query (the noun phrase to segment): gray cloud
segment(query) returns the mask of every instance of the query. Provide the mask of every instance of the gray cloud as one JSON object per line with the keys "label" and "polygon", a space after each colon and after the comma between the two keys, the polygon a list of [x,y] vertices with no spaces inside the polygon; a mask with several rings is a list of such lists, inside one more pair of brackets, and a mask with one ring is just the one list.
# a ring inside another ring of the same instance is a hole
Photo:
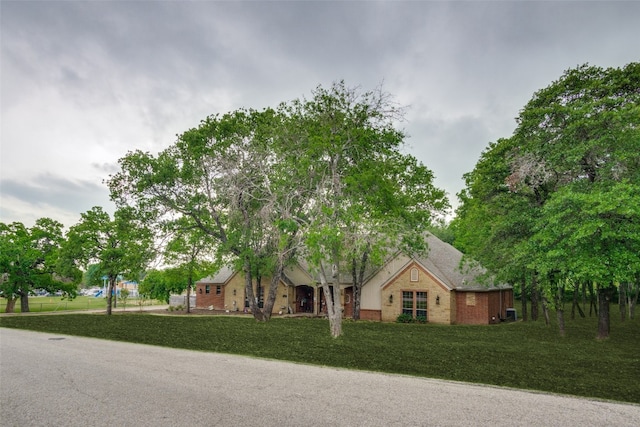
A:
{"label": "gray cloud", "polygon": [[[111,206],[104,203],[109,197],[107,187],[100,182],[86,181],[57,176],[47,172],[28,180],[8,179],[0,180],[0,186],[3,196],[17,201],[24,206],[28,206],[33,210],[29,213],[36,218],[47,216],[47,210],[62,211],[67,211],[79,214],[88,210],[95,206],[102,206],[109,211]],[[7,208],[3,204],[3,210]]]}
{"label": "gray cloud", "polygon": [[402,104],[410,105],[406,124],[410,152],[436,172],[437,184],[448,191],[453,202],[462,185],[461,175],[471,170],[487,143],[510,135],[515,126],[514,118],[536,90],[546,86],[568,68],[587,62],[602,66],[620,66],[638,59],[640,2],[184,2],[9,2],[2,2],[0,45],[2,136],[0,217],[18,220],[31,214],[24,206],[42,206],[73,216],[95,204],[108,205],[107,189],[99,183],[117,168],[117,159],[133,148],[156,152],[175,140],[175,135],[197,125],[205,116],[244,107],[261,108],[308,95],[314,87],[342,79],[367,91],[381,84]]}

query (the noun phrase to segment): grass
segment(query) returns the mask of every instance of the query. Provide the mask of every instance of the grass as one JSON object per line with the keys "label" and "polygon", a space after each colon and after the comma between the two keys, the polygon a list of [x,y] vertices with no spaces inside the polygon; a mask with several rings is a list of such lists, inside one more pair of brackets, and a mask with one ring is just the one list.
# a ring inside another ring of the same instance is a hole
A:
{"label": "grass", "polygon": [[228,353],[353,369],[385,372],[486,384],[629,402],[640,403],[640,319],[621,322],[616,310],[612,310],[611,338],[601,341],[595,340],[597,321],[595,317],[567,321],[567,335],[561,338],[555,325],[546,326],[543,321],[506,323],[498,325],[480,326],[381,323],[344,321],[344,336],[337,339],[330,338],[328,320],[303,318],[275,318],[267,323],[257,323],[251,318],[235,316],[161,316],[138,312],[119,312],[111,316],[92,314],[67,314],[52,316],[8,316],[0,318],[0,327],[18,328],[202,351]]}
{"label": "grass", "polygon": [[[29,308],[31,313],[60,311],[81,310],[106,309],[106,298],[87,296],[78,296],[71,300],[63,298],[59,296],[29,296]],[[128,298],[126,304],[126,310],[133,310],[138,307],[138,299],[134,298]],[[0,299],[0,313],[5,313],[6,303],[6,299]],[[20,299],[16,303],[14,312],[18,313],[21,312],[20,305]],[[157,301],[143,300],[144,305],[157,304]],[[123,306],[119,299],[117,309],[120,310]]]}

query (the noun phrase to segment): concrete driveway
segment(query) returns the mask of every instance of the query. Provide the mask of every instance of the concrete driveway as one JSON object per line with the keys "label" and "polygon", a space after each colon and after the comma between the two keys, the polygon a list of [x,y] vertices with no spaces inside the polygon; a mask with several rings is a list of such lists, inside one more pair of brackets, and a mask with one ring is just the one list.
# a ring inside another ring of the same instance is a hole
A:
{"label": "concrete driveway", "polygon": [[640,406],[405,376],[353,371],[237,356],[181,350],[77,337],[0,328],[0,426],[226,426],[249,425],[272,426],[618,426],[640,426]]}

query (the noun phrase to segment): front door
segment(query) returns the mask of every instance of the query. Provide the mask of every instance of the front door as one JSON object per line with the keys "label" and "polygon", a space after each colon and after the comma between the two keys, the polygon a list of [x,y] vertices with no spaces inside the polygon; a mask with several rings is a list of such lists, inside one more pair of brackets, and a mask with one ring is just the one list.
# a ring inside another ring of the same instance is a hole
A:
{"label": "front door", "polygon": [[296,305],[295,303],[294,313],[313,313],[314,301],[314,289],[310,286],[297,286],[296,289]]}

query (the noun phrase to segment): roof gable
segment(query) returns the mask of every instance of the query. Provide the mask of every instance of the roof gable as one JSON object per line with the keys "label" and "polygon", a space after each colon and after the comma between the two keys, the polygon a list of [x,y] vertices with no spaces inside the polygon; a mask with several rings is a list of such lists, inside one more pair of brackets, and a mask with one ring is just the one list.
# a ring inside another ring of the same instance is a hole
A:
{"label": "roof gable", "polygon": [[197,283],[210,284],[225,284],[233,277],[236,272],[231,268],[227,266],[223,266],[216,274],[212,276],[208,276],[198,281]]}
{"label": "roof gable", "polygon": [[451,245],[443,241],[429,233],[426,238],[429,250],[427,256],[417,258],[424,267],[435,276],[450,289],[463,290],[482,289],[484,290],[497,287],[492,283],[482,283],[479,277],[487,273],[485,269],[479,266],[470,265],[466,267],[463,263],[463,253]]}

